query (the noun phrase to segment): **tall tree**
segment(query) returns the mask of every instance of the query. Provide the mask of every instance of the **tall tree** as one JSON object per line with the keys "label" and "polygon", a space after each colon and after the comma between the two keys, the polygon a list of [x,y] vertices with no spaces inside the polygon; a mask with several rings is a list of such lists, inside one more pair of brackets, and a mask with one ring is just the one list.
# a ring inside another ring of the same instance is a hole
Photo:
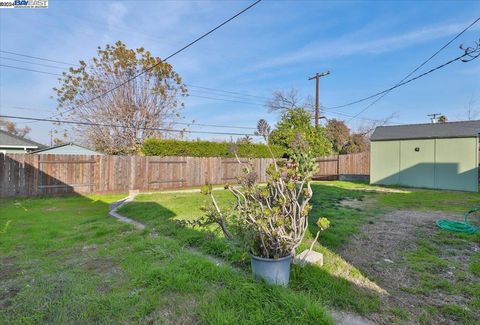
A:
{"label": "tall tree", "polygon": [[13,135],[23,137],[27,136],[31,129],[30,127],[26,126],[22,128],[18,127],[18,125],[12,121],[0,118],[0,129],[5,131]]}
{"label": "tall tree", "polygon": [[438,122],[441,123],[446,123],[448,120],[446,116],[445,115],[441,115],[440,117],[439,115]]}
{"label": "tall tree", "polygon": [[298,134],[301,134],[308,143],[313,153],[318,156],[325,155],[329,155],[331,152],[331,144],[325,136],[324,128],[320,127],[314,127],[311,122],[312,118],[311,113],[303,108],[292,108],[283,113],[282,117],[268,138],[270,144],[282,146],[291,152],[293,151],[291,147]]}
{"label": "tall tree", "polygon": [[325,134],[328,140],[331,142],[333,151],[336,153],[342,153],[342,148],[346,145],[350,138],[350,130],[344,122],[339,120],[333,119],[329,119],[325,127]]}
{"label": "tall tree", "polygon": [[369,141],[364,134],[356,133],[351,135],[350,135],[349,139],[345,145],[342,148],[340,152],[342,154],[354,153],[358,153],[366,151],[369,149]]}
{"label": "tall tree", "polygon": [[[105,48],[98,47],[97,56],[92,58],[90,62],[80,61],[78,68],[70,68],[60,79],[60,86],[54,89],[57,95],[58,109],[77,121],[100,124],[107,124],[112,126],[80,125],[75,128],[79,135],[90,145],[96,149],[111,154],[127,154],[135,152],[142,140],[151,137],[164,137],[166,133],[151,129],[154,128],[170,129],[173,121],[178,118],[183,107],[180,97],[186,95],[187,90],[180,77],[173,69],[171,65],[154,56],[143,48],[129,49],[122,42],[118,41],[113,45],[106,45]],[[131,81],[108,93],[110,89],[127,81]],[[139,72],[143,74],[133,79]]]}

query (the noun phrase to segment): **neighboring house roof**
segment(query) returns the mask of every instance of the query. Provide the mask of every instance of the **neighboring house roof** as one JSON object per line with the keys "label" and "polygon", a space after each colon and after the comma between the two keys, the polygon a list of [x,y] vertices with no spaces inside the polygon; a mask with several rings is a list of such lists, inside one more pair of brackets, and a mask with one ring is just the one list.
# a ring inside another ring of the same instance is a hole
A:
{"label": "neighboring house roof", "polygon": [[440,123],[416,124],[388,126],[380,126],[375,129],[370,139],[372,141],[392,140],[411,139],[447,138],[478,137],[480,132],[480,120],[476,120],[474,121],[464,121]]}
{"label": "neighboring house roof", "polygon": [[45,146],[41,144],[31,140],[15,135],[14,135],[2,130],[0,130],[0,147],[19,148],[23,148],[28,147],[34,149],[45,148]]}
{"label": "neighboring house roof", "polygon": [[67,143],[65,144],[59,145],[38,150],[31,152],[33,154],[60,154],[81,155],[104,155],[101,153],[82,146],[78,145],[74,143]]}

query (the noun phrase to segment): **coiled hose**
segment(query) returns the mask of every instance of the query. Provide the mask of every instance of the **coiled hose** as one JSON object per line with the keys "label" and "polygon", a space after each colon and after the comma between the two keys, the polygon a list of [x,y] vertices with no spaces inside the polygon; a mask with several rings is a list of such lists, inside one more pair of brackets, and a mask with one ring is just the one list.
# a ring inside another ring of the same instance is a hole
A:
{"label": "coiled hose", "polygon": [[436,221],[437,226],[443,229],[450,231],[471,234],[473,234],[477,232],[479,228],[476,227],[468,222],[468,218],[470,214],[474,213],[480,210],[480,208],[475,208],[470,210],[464,214],[464,222],[444,219],[441,219]]}

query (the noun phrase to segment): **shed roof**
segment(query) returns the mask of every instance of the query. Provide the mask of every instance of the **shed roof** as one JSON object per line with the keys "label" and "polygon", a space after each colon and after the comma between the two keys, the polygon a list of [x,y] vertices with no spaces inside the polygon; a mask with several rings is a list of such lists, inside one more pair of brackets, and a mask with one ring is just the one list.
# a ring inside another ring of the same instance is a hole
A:
{"label": "shed roof", "polygon": [[101,153],[93,150],[79,145],[74,143],[66,143],[59,145],[45,148],[31,152],[31,154],[57,154],[78,155],[104,155]]}
{"label": "shed roof", "polygon": [[11,134],[5,131],[1,130],[0,131],[0,147],[2,146],[21,147],[21,148],[25,147],[44,148],[45,146],[41,144],[26,138]]}
{"label": "shed roof", "polygon": [[406,125],[384,126],[380,126],[376,128],[371,137],[372,141],[392,140],[413,139],[449,138],[478,137],[480,132],[480,120],[476,120],[472,121],[465,121],[441,123],[415,124]]}

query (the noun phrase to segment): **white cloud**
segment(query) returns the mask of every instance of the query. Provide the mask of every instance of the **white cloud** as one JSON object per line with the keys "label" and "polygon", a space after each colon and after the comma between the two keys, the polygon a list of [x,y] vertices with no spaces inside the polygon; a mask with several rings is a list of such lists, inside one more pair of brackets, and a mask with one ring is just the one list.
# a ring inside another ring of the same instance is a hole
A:
{"label": "white cloud", "polygon": [[122,24],[123,20],[123,18],[127,15],[128,11],[127,7],[123,4],[119,2],[114,2],[109,5],[109,11],[106,20],[108,24],[109,28],[113,28],[117,27]]}
{"label": "white cloud", "polygon": [[[453,35],[461,31],[466,26],[463,24],[450,24],[446,25],[427,27],[406,32],[402,34],[374,39],[361,40],[358,31],[333,41],[324,41],[312,43],[297,51],[291,52],[287,54],[266,60],[254,66],[252,70],[256,70],[270,68],[292,64],[308,60],[315,60],[333,58],[352,55],[377,54],[390,52],[415,45],[421,43]],[[479,29],[479,26],[472,29]]]}

